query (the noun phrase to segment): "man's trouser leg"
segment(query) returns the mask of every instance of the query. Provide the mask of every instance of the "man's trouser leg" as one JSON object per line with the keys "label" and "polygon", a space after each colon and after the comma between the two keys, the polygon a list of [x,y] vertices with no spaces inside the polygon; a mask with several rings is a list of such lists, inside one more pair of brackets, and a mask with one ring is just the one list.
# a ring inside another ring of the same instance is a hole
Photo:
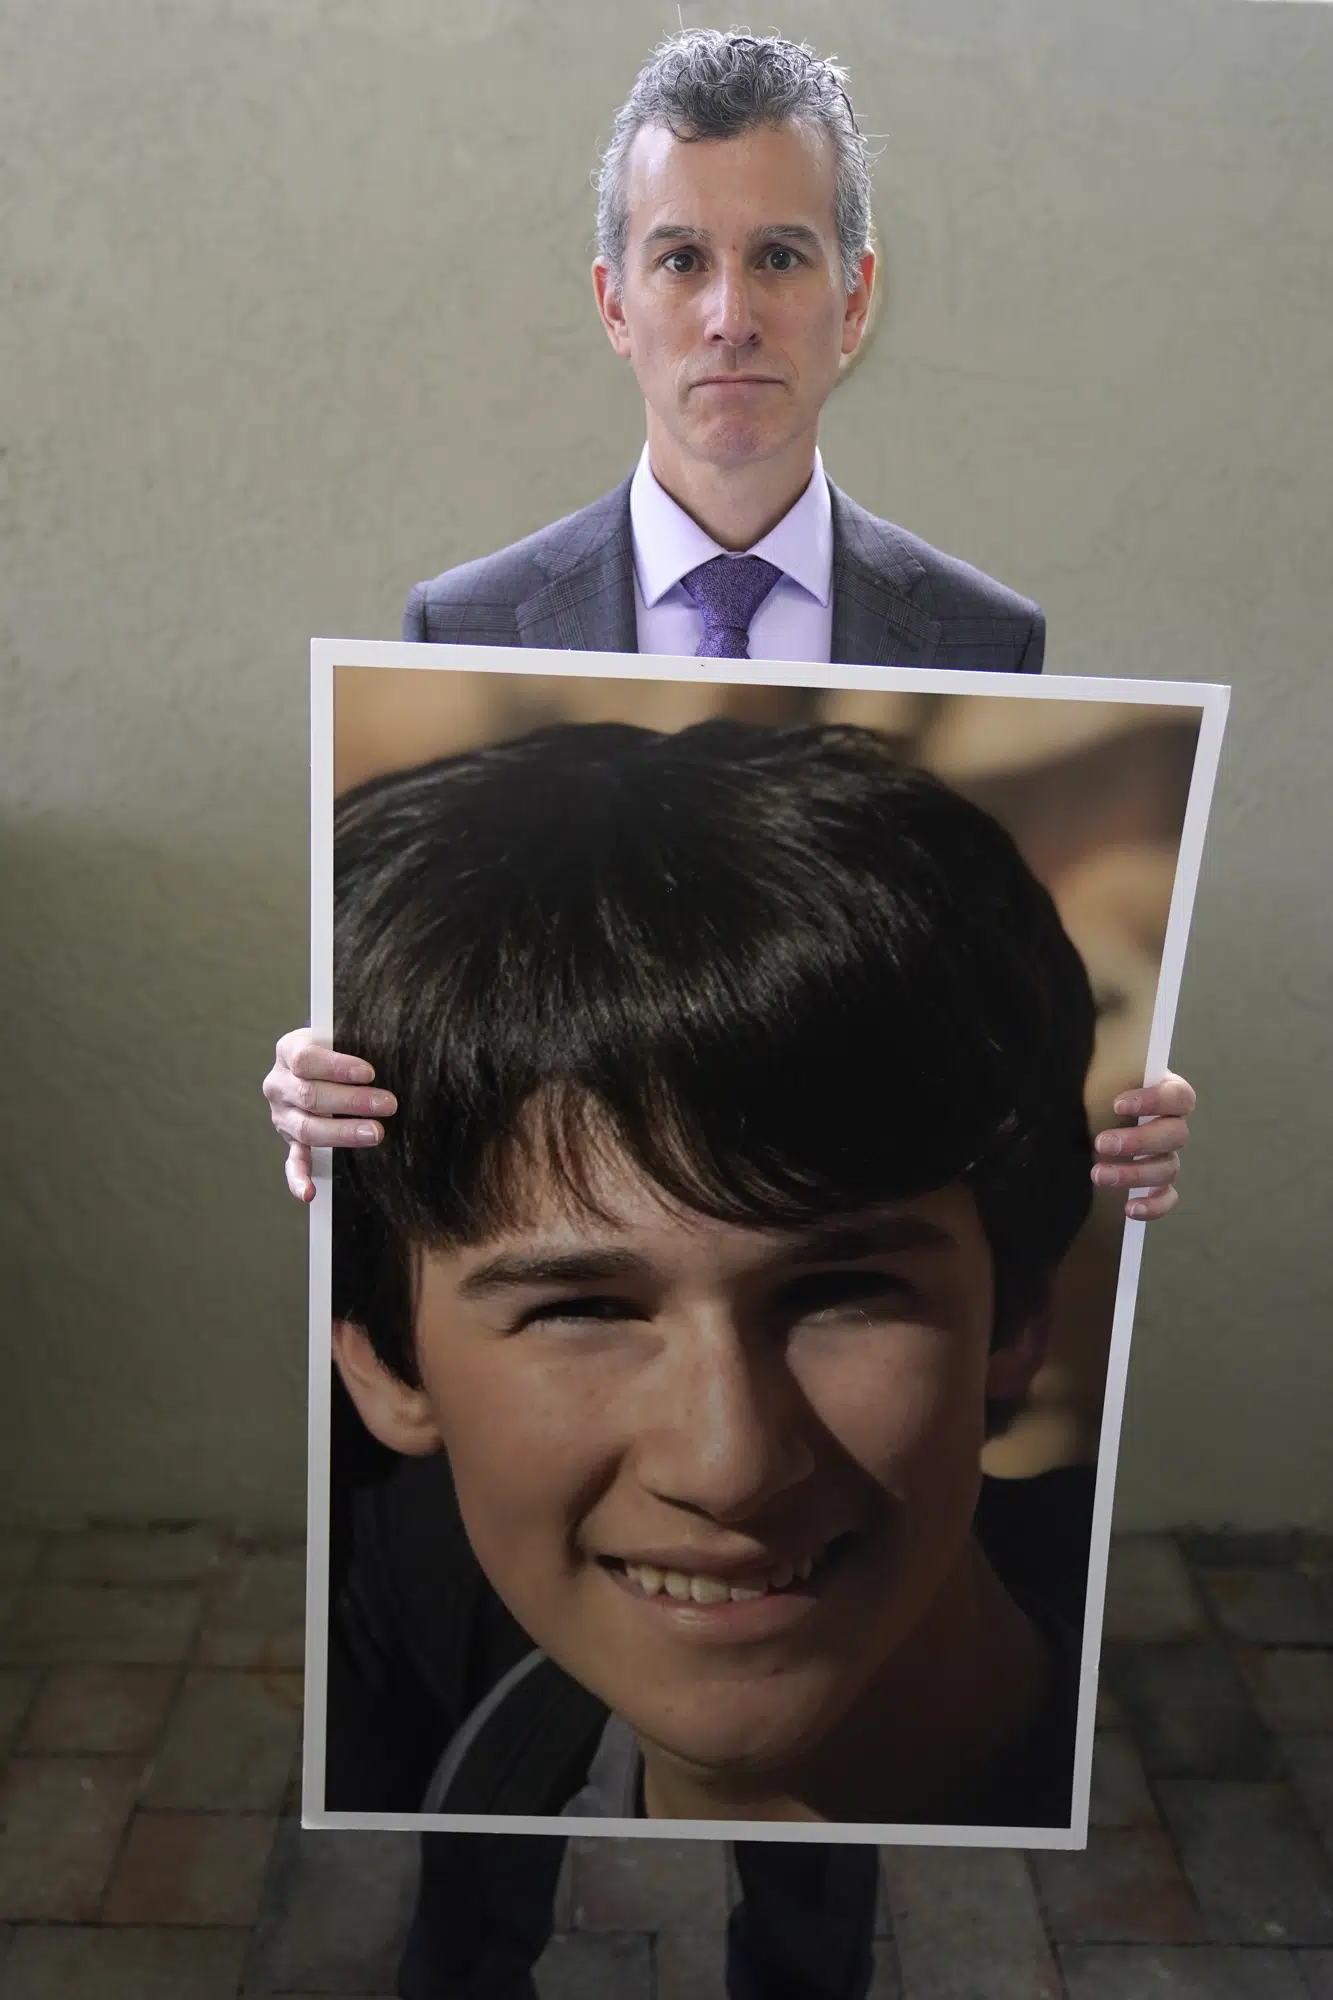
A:
{"label": "man's trouser leg", "polygon": [[878,1886],[878,1850],[874,1844],[854,1845],[807,1842],[737,1842],[734,1849],[744,1897],[728,1924],[727,1989],[731,2000],[866,2000],[874,1970],[873,1934]]}
{"label": "man's trouser leg", "polygon": [[535,2000],[531,1969],[549,1942],[554,1923],[554,1897],[565,1845],[564,1835],[427,1833],[421,1839],[421,1874],[416,1909],[400,1969],[398,1990],[402,2000]]}

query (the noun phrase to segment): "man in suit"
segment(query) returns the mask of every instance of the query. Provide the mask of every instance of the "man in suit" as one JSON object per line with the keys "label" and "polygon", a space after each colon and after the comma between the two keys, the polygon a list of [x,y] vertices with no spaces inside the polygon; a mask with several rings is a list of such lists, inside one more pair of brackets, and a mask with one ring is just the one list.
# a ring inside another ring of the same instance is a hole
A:
{"label": "man in suit", "polygon": [[[617,117],[600,175],[595,300],[613,350],[632,365],[645,399],[647,439],[637,470],[610,494],[508,549],[448,571],[411,592],[402,629],[408,640],[1031,672],[1041,669],[1045,626],[1036,604],[860,507],[827,480],[817,446],[820,411],[864,335],[874,278],[867,154],[836,66],[781,38],[689,30],[656,50]],[[863,2000],[871,1979],[875,1849],[758,1842],[741,1856],[746,1902],[733,1919],[727,1972],[731,2000]],[[433,1836],[426,1842],[423,1892],[402,1990],[414,2000],[505,2000],[531,1991],[526,1972],[548,1932],[552,1865],[546,1840]],[[396,1104],[357,1060],[313,1046],[308,1030],[283,1037],[265,1087],[275,1127],[288,1144],[287,1183],[299,1199],[312,1200],[311,1146],[379,1144]],[[1096,1180],[1136,1192],[1128,1212],[1144,1219],[1168,1212],[1194,1094],[1181,1078],[1118,1100],[1117,1115],[1149,1122],[1099,1136]]]}
{"label": "man in suit", "polygon": [[[826,478],[818,452],[802,495],[752,553],[771,563],[782,553],[791,564],[750,621],[747,651],[757,657],[1019,672],[1041,671],[1045,621],[1037,605],[864,509]],[[402,625],[407,640],[621,652],[695,653],[703,614],[691,604],[679,578],[724,551],[658,481],[647,446],[635,474],[596,502],[500,553],[454,569],[412,590]],[[643,626],[664,643],[640,644]],[[653,602],[644,599],[644,577],[652,579]]]}

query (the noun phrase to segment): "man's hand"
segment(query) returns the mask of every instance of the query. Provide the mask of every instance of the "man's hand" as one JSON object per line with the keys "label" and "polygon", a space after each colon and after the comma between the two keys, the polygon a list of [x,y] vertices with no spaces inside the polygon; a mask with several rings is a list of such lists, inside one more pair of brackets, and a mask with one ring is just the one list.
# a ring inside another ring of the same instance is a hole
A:
{"label": "man's hand", "polygon": [[[308,1027],[284,1035],[276,1045],[275,1064],[262,1084],[275,1130],[289,1143],[285,1176],[291,1193],[307,1204],[315,1197],[310,1160],[312,1147],[370,1146],[383,1140],[382,1120],[394,1114],[398,1103],[391,1093],[373,1088],[374,1072],[369,1063],[316,1045]],[[1146,1122],[1105,1130],[1094,1140],[1099,1162],[1092,1170],[1093,1183],[1102,1188],[1120,1187],[1137,1191],[1125,1210],[1131,1220],[1152,1220],[1168,1214],[1178,1203],[1179,1153],[1189,1139],[1188,1121],[1196,1107],[1196,1093],[1185,1079],[1168,1071],[1159,1084],[1120,1094],[1112,1107],[1118,1116]]]}
{"label": "man's hand", "polygon": [[286,1178],[290,1192],[307,1204],[315,1198],[311,1159],[312,1147],[373,1146],[383,1138],[383,1127],[377,1120],[393,1115],[398,1103],[390,1092],[372,1088],[375,1072],[368,1062],[317,1046],[308,1027],[284,1035],[276,1045],[276,1063],[262,1084],[275,1129],[288,1143]]}
{"label": "man's hand", "polygon": [[1175,1185],[1179,1170],[1179,1152],[1189,1139],[1188,1119],[1196,1107],[1196,1093],[1186,1080],[1168,1071],[1159,1085],[1121,1093],[1112,1104],[1116,1115],[1147,1122],[1103,1131],[1094,1141],[1099,1163],[1092,1170],[1092,1178],[1097,1187],[1150,1190],[1127,1202],[1125,1214],[1133,1220],[1152,1220],[1169,1213],[1180,1200]]}

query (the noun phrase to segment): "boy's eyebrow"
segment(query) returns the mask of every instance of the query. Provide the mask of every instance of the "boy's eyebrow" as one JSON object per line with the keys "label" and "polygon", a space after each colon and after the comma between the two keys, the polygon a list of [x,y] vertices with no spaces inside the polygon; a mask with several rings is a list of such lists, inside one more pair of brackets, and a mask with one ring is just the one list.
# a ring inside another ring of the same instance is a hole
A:
{"label": "boy's eyebrow", "polygon": [[[833,1221],[817,1225],[775,1245],[768,1262],[800,1266],[840,1261],[853,1262],[872,1256],[912,1250],[956,1250],[957,1239],[943,1227],[918,1214],[908,1213],[861,1221]],[[484,1263],[458,1284],[459,1297],[474,1299],[499,1291],[554,1284],[589,1284],[650,1275],[651,1265],[633,1252],[609,1247],[602,1249],[526,1254],[502,1253]]]}
{"label": "boy's eyebrow", "polygon": [[781,1260],[799,1265],[833,1262],[853,1262],[872,1256],[912,1250],[957,1250],[957,1238],[941,1225],[919,1214],[910,1212],[862,1221],[832,1221],[814,1226],[784,1246],[779,1253]]}
{"label": "boy's eyebrow", "polygon": [[548,1284],[582,1284],[644,1275],[648,1268],[644,1260],[630,1251],[610,1249],[527,1255],[501,1254],[483,1264],[458,1284],[458,1292],[461,1297],[474,1298],[501,1290]]}

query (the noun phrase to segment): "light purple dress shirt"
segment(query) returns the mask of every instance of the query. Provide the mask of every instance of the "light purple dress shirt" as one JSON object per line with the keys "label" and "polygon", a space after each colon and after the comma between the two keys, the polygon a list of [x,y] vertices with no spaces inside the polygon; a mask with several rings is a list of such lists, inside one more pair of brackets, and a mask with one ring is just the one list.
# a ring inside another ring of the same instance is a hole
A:
{"label": "light purple dress shirt", "polygon": [[779,523],[749,551],[726,552],[670,497],[653,476],[646,444],[631,483],[630,506],[635,575],[636,632],[639,652],[693,657],[703,634],[703,615],[681,586],[679,578],[700,564],[724,553],[757,554],[784,572],[755,614],[748,633],[751,658],[818,663],[830,661],[832,630],[832,513],[827,481],[818,450],[810,483]]}

